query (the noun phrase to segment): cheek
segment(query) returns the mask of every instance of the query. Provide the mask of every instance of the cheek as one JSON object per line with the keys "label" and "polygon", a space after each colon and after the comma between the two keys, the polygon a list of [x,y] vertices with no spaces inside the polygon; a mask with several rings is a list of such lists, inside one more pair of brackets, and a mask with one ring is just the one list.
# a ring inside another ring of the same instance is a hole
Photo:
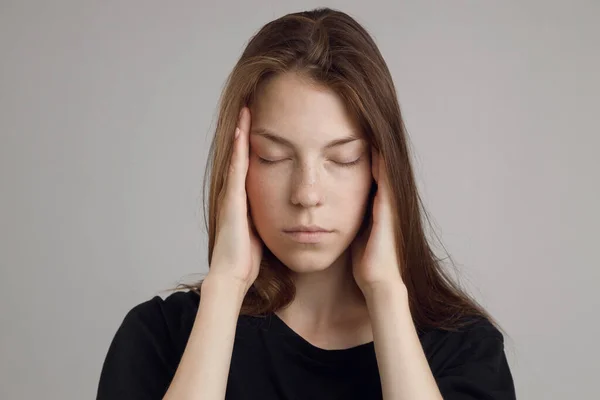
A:
{"label": "cheek", "polygon": [[336,180],[334,184],[336,188],[335,192],[338,193],[352,202],[360,202],[364,198],[368,196],[373,180],[370,168],[367,168],[363,166],[363,167],[345,177],[346,178]]}
{"label": "cheek", "polygon": [[364,218],[373,181],[370,168],[360,170],[345,179],[341,179],[332,184],[330,192],[330,196],[334,196],[335,209],[337,210],[338,215],[344,215],[347,223],[354,225],[358,223]]}
{"label": "cheek", "polygon": [[253,218],[263,221],[269,219],[271,215],[276,215],[280,211],[282,194],[286,192],[283,185],[287,180],[275,177],[269,172],[260,166],[254,165],[251,160],[246,179],[246,190]]}

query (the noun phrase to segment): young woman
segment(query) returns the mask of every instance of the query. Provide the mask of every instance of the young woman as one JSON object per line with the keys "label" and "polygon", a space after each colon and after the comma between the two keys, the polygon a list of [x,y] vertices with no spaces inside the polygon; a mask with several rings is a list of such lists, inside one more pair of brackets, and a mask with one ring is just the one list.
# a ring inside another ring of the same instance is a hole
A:
{"label": "young woman", "polygon": [[415,182],[406,135],[391,75],[372,38],[351,16],[327,8],[287,15],[267,24],[252,38],[230,76],[220,104],[220,112],[210,156],[209,239],[209,271],[204,280],[164,299],[157,296],[133,308],[126,316],[108,350],[98,388],[98,399],[274,399],[383,399],[388,400],[469,399],[506,400],[515,398],[514,384],[504,351],[502,332],[486,311],[447,277],[424,234],[422,208]]}

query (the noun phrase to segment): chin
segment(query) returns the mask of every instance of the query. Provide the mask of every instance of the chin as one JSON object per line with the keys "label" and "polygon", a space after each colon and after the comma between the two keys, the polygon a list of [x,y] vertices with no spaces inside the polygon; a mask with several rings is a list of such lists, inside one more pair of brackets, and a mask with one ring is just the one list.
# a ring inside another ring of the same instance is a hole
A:
{"label": "chin", "polygon": [[315,244],[302,244],[290,242],[289,238],[279,235],[260,236],[264,243],[274,257],[281,263],[293,272],[299,274],[325,271],[343,256],[351,241],[347,235],[333,236],[328,240]]}
{"label": "chin", "polygon": [[310,273],[324,271],[334,264],[341,254],[334,253],[330,251],[325,252],[321,251],[316,251],[312,252],[308,251],[303,251],[295,252],[285,248],[274,252],[275,257],[289,269],[297,274]]}
{"label": "chin", "polygon": [[299,274],[319,272],[325,270],[331,266],[331,263],[315,262],[308,261],[306,260],[302,261],[298,260],[281,260],[282,263],[289,269],[295,273]]}

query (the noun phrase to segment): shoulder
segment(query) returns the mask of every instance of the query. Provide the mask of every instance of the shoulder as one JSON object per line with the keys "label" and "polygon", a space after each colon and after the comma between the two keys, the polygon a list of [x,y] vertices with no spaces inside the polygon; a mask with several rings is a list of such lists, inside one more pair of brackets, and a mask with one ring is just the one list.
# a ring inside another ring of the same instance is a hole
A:
{"label": "shoulder", "polygon": [[177,364],[189,337],[194,320],[199,301],[198,295],[193,292],[176,292],[163,299],[158,295],[133,307],[126,314],[116,332],[109,347],[104,368],[108,371],[120,371],[128,366],[141,364],[157,366],[161,365],[171,368]]}
{"label": "shoulder", "polygon": [[474,317],[465,321],[465,325],[454,330],[431,329],[421,333],[421,342],[429,360],[432,365],[437,371],[441,371],[453,365],[463,364],[472,361],[476,354],[486,350],[488,357],[504,357],[504,336],[500,330],[486,318],[482,317]]}
{"label": "shoulder", "polygon": [[422,341],[429,342],[443,340],[451,340],[461,342],[467,342],[483,338],[494,338],[503,341],[504,337],[501,331],[491,322],[487,318],[479,316],[473,317],[466,317],[461,320],[461,326],[451,329],[432,328],[420,330],[419,335]]}
{"label": "shoulder", "polygon": [[127,312],[116,334],[127,340],[133,340],[137,343],[145,341],[160,343],[165,347],[169,348],[176,354],[183,352],[193,325],[199,304],[199,296],[191,291],[173,293],[163,299],[158,295],[135,306]]}
{"label": "shoulder", "polygon": [[129,311],[125,317],[124,322],[129,322],[130,324],[151,326],[154,325],[163,325],[171,331],[181,330],[194,321],[197,311],[199,303],[199,295],[191,291],[179,291],[171,294],[164,299],[159,296],[155,296],[150,299],[135,306]]}
{"label": "shoulder", "polygon": [[174,374],[188,339],[199,302],[199,296],[192,292],[175,292],[164,299],[156,296],[133,307],[127,312],[111,342],[103,366],[98,386],[97,399],[132,398],[161,398]]}
{"label": "shoulder", "polygon": [[444,399],[462,399],[467,394],[478,394],[478,398],[511,400],[516,398],[513,378],[504,349],[504,337],[500,330],[487,319],[479,317],[470,320],[468,324],[454,331],[431,330],[422,334],[421,341],[433,374]]}
{"label": "shoulder", "polygon": [[197,310],[199,302],[199,296],[195,293],[191,291],[180,292],[171,293],[172,294],[163,299],[158,295],[133,307],[127,314],[125,319],[150,321],[148,320],[162,320],[166,322],[180,319],[191,313],[194,314]]}

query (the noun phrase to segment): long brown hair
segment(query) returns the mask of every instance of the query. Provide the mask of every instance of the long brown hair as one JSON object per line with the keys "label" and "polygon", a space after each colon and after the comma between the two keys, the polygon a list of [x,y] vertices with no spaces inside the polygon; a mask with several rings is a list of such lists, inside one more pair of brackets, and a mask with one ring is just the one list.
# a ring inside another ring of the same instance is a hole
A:
{"label": "long brown hair", "polygon": [[[406,132],[391,74],[373,39],[359,23],[346,13],[328,8],[318,8],[314,10],[289,14],[268,23],[253,36],[229,76],[220,100],[216,130],[210,149],[204,184],[210,179],[208,219],[206,215],[206,198],[203,202],[209,239],[208,248],[209,266],[215,242],[217,208],[232,150],[231,136],[234,132],[237,116],[242,107],[253,103],[259,85],[277,74],[295,72],[311,83],[331,89],[341,97],[350,112],[357,120],[371,146],[377,149],[385,161],[390,180],[392,200],[396,210],[396,239],[404,259],[401,267],[401,275],[408,290],[411,313],[417,329],[434,329],[455,330],[482,316],[498,326],[491,316],[449,276],[429,245],[422,223],[429,220],[416,186]],[[260,316],[288,305],[294,298],[295,288],[286,267],[281,265],[266,248],[258,277],[243,301],[240,314]],[[202,281],[192,284],[181,284],[177,287],[190,289],[200,294]]]}

